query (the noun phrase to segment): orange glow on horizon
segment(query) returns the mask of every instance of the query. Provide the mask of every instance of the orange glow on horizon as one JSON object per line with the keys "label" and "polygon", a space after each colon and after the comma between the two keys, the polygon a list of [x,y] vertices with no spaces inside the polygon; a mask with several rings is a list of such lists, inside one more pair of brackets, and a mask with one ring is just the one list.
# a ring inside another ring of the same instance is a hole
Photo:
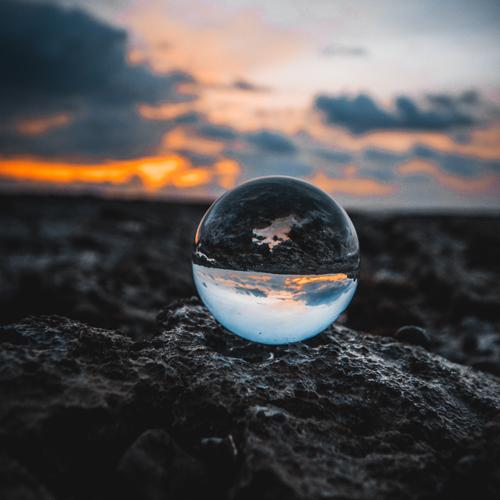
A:
{"label": "orange glow on horizon", "polygon": [[414,159],[402,164],[397,167],[397,172],[402,175],[423,174],[431,176],[440,185],[448,189],[461,194],[500,194],[500,176],[493,174],[486,174],[479,177],[469,179],[445,173],[440,170],[438,166],[428,160]]}
{"label": "orange glow on horizon", "polygon": [[357,165],[348,165],[343,168],[343,175],[340,179],[327,176],[323,170],[319,170],[311,177],[303,179],[322,189],[330,194],[345,194],[350,196],[363,198],[370,197],[381,197],[390,196],[396,193],[400,187],[397,184],[385,183],[366,177],[357,177]]}
{"label": "orange glow on horizon", "polygon": [[177,188],[185,188],[203,185],[213,182],[225,188],[235,185],[241,171],[237,162],[227,159],[222,160],[210,166],[198,167],[193,167],[188,159],[176,154],[160,157],[150,157],[128,160],[109,160],[100,164],[73,164],[29,158],[20,158],[0,160],[0,177],[23,182],[48,183],[59,185],[67,185],[84,183],[91,184],[97,184],[110,183],[114,185],[130,186],[136,178],[141,181],[142,189],[147,192],[154,192],[166,186],[173,186]]}

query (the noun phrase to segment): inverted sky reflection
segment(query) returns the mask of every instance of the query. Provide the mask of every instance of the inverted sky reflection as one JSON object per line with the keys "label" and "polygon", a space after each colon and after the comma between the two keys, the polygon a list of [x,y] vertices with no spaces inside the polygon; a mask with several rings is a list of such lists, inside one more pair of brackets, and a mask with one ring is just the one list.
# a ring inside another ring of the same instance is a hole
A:
{"label": "inverted sky reflection", "polygon": [[215,317],[232,331],[249,340],[272,344],[288,343],[303,340],[303,333],[306,328],[313,336],[322,331],[336,319],[351,300],[358,282],[342,273],[325,275],[291,275],[238,271],[209,268],[193,264],[193,269],[196,286],[204,302]]}

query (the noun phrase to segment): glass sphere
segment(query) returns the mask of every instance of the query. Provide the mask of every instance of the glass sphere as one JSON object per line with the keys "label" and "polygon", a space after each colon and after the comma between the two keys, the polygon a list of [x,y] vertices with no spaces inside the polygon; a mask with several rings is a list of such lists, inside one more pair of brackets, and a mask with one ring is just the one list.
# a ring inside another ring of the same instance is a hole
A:
{"label": "glass sphere", "polygon": [[344,210],[325,192],[309,183],[294,178],[282,176],[269,176],[248,181],[221,196],[207,211],[198,228],[192,257],[194,280],[201,299],[216,319],[230,331],[245,339],[265,344],[284,344],[304,340],[318,334],[331,324],[348,305],[356,289],[359,272],[359,243],[353,224]]}

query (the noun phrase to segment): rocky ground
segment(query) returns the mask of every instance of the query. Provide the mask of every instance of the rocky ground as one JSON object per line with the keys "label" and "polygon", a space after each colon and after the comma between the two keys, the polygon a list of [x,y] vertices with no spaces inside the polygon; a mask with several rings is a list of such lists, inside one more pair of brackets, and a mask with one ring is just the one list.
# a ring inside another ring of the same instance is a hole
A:
{"label": "rocky ground", "polygon": [[[329,330],[311,340],[290,346],[268,347],[248,343],[224,331],[196,300],[189,261],[194,232],[207,206],[56,197],[0,197],[0,324],[7,325],[0,330],[0,498],[109,499],[115,498],[184,499],[212,496],[222,499],[292,499],[453,498],[460,493],[477,498],[499,498],[500,487],[500,217],[386,216],[351,214],[361,243],[362,269],[358,290],[349,308]],[[406,325],[424,326],[430,342],[415,335],[403,339],[394,332]]]}

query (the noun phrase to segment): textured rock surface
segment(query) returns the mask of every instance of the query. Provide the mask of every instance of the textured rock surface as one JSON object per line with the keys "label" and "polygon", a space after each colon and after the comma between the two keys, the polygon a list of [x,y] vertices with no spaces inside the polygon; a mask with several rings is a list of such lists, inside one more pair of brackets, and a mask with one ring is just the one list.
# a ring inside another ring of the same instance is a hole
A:
{"label": "textured rock surface", "polygon": [[192,277],[190,257],[196,227],[206,210],[207,206],[144,202],[125,202],[86,198],[4,196],[0,199],[0,324],[6,324],[29,315],[58,314],[85,322],[98,327],[118,329],[135,338],[151,334],[157,313],[167,302],[180,297],[190,297],[196,293]]}
{"label": "textured rock surface", "polygon": [[[157,313],[169,300],[196,295],[191,272],[190,256],[196,228],[208,206],[79,198],[21,196],[0,196],[0,325],[17,321],[28,315],[57,314],[83,321],[93,326],[120,330],[136,339],[150,336]],[[399,328],[409,325],[424,327],[431,338],[431,350],[450,359],[500,376],[500,217],[430,216],[390,216],[350,214],[359,237],[361,250],[361,273],[358,289],[349,307],[338,321],[354,330],[392,337]]]}
{"label": "textured rock surface", "polygon": [[476,498],[498,499],[500,471],[500,380],[492,375],[450,362],[442,357],[389,338],[361,334],[337,325],[307,342],[275,347],[252,344],[223,331],[196,299],[178,302],[159,314],[155,337],[135,342],[121,333],[89,327],[76,321],[54,316],[28,319],[0,329],[0,477],[9,476],[9,484],[0,483],[0,498],[109,499],[113,498],[184,499],[203,497],[241,499],[390,499],[456,498],[457,492],[472,492]]}
{"label": "textured rock surface", "polygon": [[[500,353],[500,218],[416,216],[385,217],[351,214],[360,240],[362,258],[360,282],[352,303],[333,328],[305,343],[276,347],[253,345],[225,333],[196,301],[181,302],[160,314],[153,334],[156,314],[170,300],[195,294],[189,259],[195,230],[207,206],[27,196],[1,196],[0,207],[0,324],[14,323],[29,315],[59,314],[73,319],[56,317],[30,318],[0,329],[0,499],[199,499],[211,493],[218,499],[415,498],[498,498],[500,494],[500,451],[499,382]],[[430,351],[393,337],[399,328],[410,325],[424,327],[430,339]],[[374,334],[359,334],[345,327]]]}
{"label": "textured rock surface", "polygon": [[500,376],[500,258],[500,217],[420,216],[374,218],[364,217],[352,217],[360,239],[362,258],[360,284],[347,312],[346,325],[357,330],[392,336],[401,326],[412,325],[425,327],[432,340],[431,350],[453,361],[471,365]]}

